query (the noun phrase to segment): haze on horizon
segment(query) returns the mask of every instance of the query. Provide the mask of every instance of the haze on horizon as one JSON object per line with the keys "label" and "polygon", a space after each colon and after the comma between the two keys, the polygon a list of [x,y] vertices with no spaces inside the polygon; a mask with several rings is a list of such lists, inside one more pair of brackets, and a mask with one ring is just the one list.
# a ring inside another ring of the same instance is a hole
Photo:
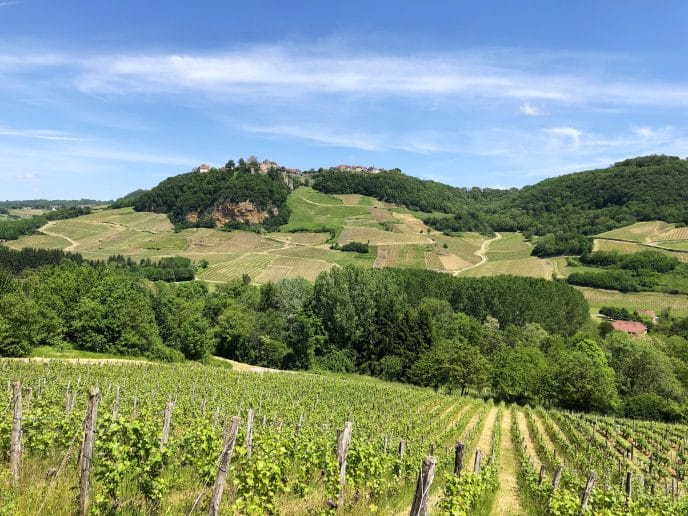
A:
{"label": "haze on horizon", "polygon": [[685,37],[688,9],[686,2],[511,1],[407,3],[387,1],[338,3],[261,1],[249,3],[207,2],[201,7],[158,0],[114,2],[7,0],[0,4],[0,199],[81,198],[112,199],[203,163],[215,165],[250,154],[302,169],[346,163],[400,168],[406,173],[459,186],[517,187],[563,173],[605,166],[627,157],[655,153],[688,156],[688,42]]}

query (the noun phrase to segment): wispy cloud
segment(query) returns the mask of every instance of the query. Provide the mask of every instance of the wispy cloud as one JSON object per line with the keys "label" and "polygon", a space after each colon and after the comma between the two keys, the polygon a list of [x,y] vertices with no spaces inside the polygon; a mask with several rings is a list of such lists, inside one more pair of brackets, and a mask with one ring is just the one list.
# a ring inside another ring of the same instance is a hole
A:
{"label": "wispy cloud", "polygon": [[[611,57],[602,57],[594,70],[582,75],[580,71],[582,58],[574,55],[535,55],[514,51],[399,56],[375,53],[358,53],[336,48],[318,52],[312,48],[283,45],[254,47],[214,54],[142,53],[138,54],[94,55],[31,53],[0,55],[0,68],[20,72],[24,69],[45,68],[80,91],[101,94],[173,94],[190,91],[213,95],[215,100],[249,98],[275,99],[319,95],[348,95],[421,97],[426,96],[469,99],[516,100],[522,113],[532,116],[543,113],[538,102],[638,105],[688,106],[688,83],[654,81],[647,78],[624,77],[612,72]],[[555,73],[549,71],[553,62],[557,65]]]}
{"label": "wispy cloud", "polygon": [[523,114],[530,116],[539,116],[544,114],[544,110],[537,106],[526,102],[520,106],[519,111]]}
{"label": "wispy cloud", "polygon": [[28,138],[32,139],[61,141],[79,141],[82,139],[67,133],[60,131],[37,129],[18,129],[0,125],[0,136]]}
{"label": "wispy cloud", "polygon": [[35,181],[39,179],[39,176],[35,174],[30,172],[25,172],[27,173],[23,173],[16,176],[16,179],[26,181]]}
{"label": "wispy cloud", "polygon": [[0,7],[3,7],[15,5],[19,3],[18,1],[2,1],[4,2],[0,2]]}
{"label": "wispy cloud", "polygon": [[546,129],[546,132],[552,135],[564,137],[569,139],[576,145],[580,144],[581,137],[584,133],[582,131],[573,127],[553,127],[555,128]]}

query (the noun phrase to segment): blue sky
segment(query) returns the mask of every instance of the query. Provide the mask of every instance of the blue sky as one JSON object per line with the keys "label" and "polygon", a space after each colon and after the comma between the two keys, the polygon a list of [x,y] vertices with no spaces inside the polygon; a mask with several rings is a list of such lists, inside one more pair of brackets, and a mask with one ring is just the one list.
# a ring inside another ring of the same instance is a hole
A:
{"label": "blue sky", "polygon": [[410,174],[462,186],[510,187],[531,184],[550,176],[607,165],[625,158],[652,153],[688,156],[688,2],[679,1],[400,1],[185,1],[0,0],[0,199],[47,198],[115,198],[137,188],[154,186],[162,179],[205,162],[216,166],[249,154],[303,169],[343,163],[398,167]]}

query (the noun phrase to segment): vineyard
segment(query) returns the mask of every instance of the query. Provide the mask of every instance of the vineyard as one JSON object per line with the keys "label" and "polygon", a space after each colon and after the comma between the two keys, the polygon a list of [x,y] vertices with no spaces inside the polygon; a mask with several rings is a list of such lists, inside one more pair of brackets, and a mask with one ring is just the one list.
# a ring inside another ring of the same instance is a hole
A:
{"label": "vineyard", "polygon": [[687,514],[688,503],[683,484],[686,472],[686,427],[504,405],[363,378],[291,373],[244,373],[202,365],[28,363],[3,361],[0,365],[4,399],[0,406],[0,453],[5,464],[0,471],[0,514],[129,514],[152,513],[179,514],[369,514],[579,514],[583,509],[592,514]]}

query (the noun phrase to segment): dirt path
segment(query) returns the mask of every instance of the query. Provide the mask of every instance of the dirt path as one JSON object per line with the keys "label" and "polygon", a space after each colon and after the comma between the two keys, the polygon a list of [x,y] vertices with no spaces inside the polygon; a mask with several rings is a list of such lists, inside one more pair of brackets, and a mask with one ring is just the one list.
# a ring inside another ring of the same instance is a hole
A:
{"label": "dirt path", "polygon": [[[0,357],[0,361],[12,361],[32,363],[47,363],[52,361],[56,361],[87,365],[127,364],[148,365],[160,365],[164,363],[138,359],[97,358],[37,357],[14,358]],[[268,373],[284,372],[291,373],[291,371],[286,371],[247,364],[238,362],[221,357],[214,356],[215,359],[230,363],[235,371],[246,371],[260,373],[270,372]]]}
{"label": "dirt path", "polygon": [[[481,450],[482,454],[482,463],[486,464],[491,452],[491,448],[493,432],[498,411],[496,406],[491,408],[486,416],[485,422],[479,438],[473,450]],[[474,458],[474,451],[473,456]]]}
{"label": "dirt path", "polygon": [[501,438],[499,453],[499,460],[498,479],[499,485],[490,514],[494,516],[511,515],[516,515],[523,514],[523,510],[520,498],[517,478],[518,472],[518,464],[511,433],[512,417],[512,413],[511,409],[505,409],[500,426]]}
{"label": "dirt path", "polygon": [[55,225],[55,221],[49,221],[48,223],[39,229],[39,231],[45,234],[50,236],[59,237],[65,239],[70,242],[70,245],[62,250],[66,251],[72,251],[80,244],[74,240],[67,236],[50,231],[49,228]]}
{"label": "dirt path", "polygon": [[455,272],[454,275],[458,275],[460,273],[468,270],[482,265],[488,261],[486,254],[489,248],[490,244],[502,238],[500,233],[496,232],[494,238],[484,241],[479,249],[473,253],[480,258],[480,262],[479,262],[459,271]]}

